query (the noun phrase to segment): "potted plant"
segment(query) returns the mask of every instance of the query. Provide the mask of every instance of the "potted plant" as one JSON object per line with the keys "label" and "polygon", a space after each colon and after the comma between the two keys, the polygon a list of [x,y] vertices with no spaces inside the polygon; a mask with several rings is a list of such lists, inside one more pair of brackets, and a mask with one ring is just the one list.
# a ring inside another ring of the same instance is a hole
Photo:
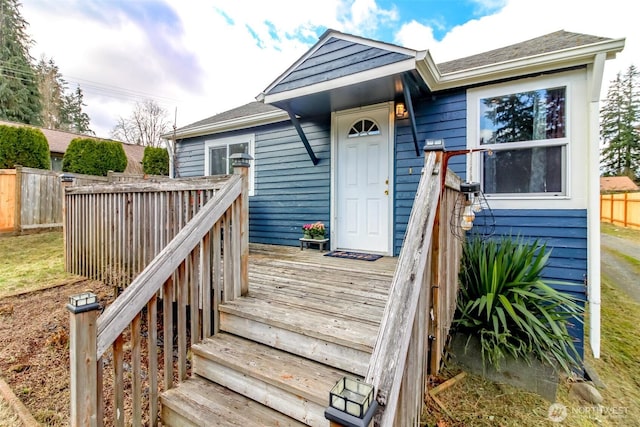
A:
{"label": "potted plant", "polygon": [[305,224],[302,226],[303,236],[304,238],[321,240],[325,238],[326,230],[325,226],[322,222],[318,221],[318,222],[310,224]]}
{"label": "potted plant", "polygon": [[471,238],[464,244],[462,262],[459,277],[460,286],[454,323],[455,332],[467,337],[467,346],[471,339],[479,341],[483,368],[491,367],[499,371],[502,361],[510,359],[525,361],[529,365],[536,360],[568,373],[579,366],[580,358],[568,329],[572,322],[582,322],[581,315],[583,309],[578,300],[567,293],[552,288],[549,284],[554,283],[566,286],[580,286],[570,283],[542,280],[542,272],[550,255],[545,244],[541,245],[538,240],[528,243],[521,237],[504,236],[499,240],[483,241],[479,238]]}

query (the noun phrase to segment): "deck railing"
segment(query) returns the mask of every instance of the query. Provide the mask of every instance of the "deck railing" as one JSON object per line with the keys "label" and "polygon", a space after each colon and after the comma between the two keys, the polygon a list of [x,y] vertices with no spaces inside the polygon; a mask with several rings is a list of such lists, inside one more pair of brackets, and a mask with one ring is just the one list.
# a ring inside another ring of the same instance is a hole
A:
{"label": "deck railing", "polygon": [[441,154],[431,152],[426,155],[424,167],[391,287],[389,297],[365,380],[374,385],[377,391],[376,398],[381,408],[376,418],[376,425],[385,426],[400,425],[404,426],[419,425],[430,365],[433,373],[437,372],[445,342],[455,309],[455,299],[457,291],[457,275],[461,252],[461,243],[453,237],[449,227],[449,216],[452,211],[460,181],[447,174],[444,188],[441,174],[448,173],[442,169]]}
{"label": "deck railing", "polygon": [[[248,260],[247,219],[247,167],[235,167],[238,174],[230,177],[214,191],[203,199],[190,199],[196,194],[178,192],[172,199],[185,209],[178,209],[180,218],[163,218],[161,213],[171,195],[149,199],[142,195],[118,198],[114,192],[114,200],[99,202],[120,206],[120,212],[132,212],[134,200],[144,213],[148,207],[156,208],[148,214],[154,219],[150,224],[125,226],[124,237],[138,233],[128,244],[156,250],[164,240],[168,242],[112,304],[97,318],[97,311],[72,310],[70,336],[71,368],[71,425],[76,426],[102,426],[105,418],[115,425],[158,425],[158,392],[172,388],[188,376],[188,354],[190,346],[215,333],[218,327],[218,304],[222,301],[230,301],[247,291],[242,273]],[[127,252],[116,249],[124,238],[118,238],[111,251],[101,251],[97,244],[87,264],[102,265],[100,260],[110,256],[141,265],[146,258],[139,254],[121,258]],[[143,232],[153,226],[161,226],[163,233],[157,236]],[[157,303],[160,294],[174,296],[162,299],[160,323]],[[104,244],[106,235],[98,231],[93,237]],[[105,414],[105,401],[111,401],[109,414]],[[83,207],[90,204],[91,198],[81,202]],[[92,267],[89,271],[100,273],[100,268]],[[83,265],[83,261],[76,261],[75,265]],[[103,368],[113,365],[112,371]],[[147,382],[143,392],[143,379]],[[109,225],[119,224],[117,220]]]}
{"label": "deck railing", "polygon": [[104,282],[120,289],[126,287],[160,252],[199,211],[202,207],[218,193],[228,180],[227,176],[177,181],[146,181],[129,182],[133,177],[121,174],[112,180],[115,184],[77,186],[66,187],[65,196],[65,271]]}

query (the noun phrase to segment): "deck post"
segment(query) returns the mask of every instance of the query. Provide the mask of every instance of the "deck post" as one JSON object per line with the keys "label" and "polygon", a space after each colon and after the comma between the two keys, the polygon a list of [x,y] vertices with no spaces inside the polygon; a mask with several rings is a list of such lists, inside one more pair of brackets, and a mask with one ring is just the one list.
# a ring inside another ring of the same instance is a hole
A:
{"label": "deck post", "polygon": [[97,318],[99,306],[95,293],[84,293],[77,295],[71,296],[67,308],[70,312],[69,348],[70,354],[70,375],[71,379],[70,388],[71,399],[70,404],[70,426],[75,427],[87,426],[96,427],[103,421],[98,419],[98,397],[97,386],[98,382],[97,367]]}
{"label": "deck post", "polygon": [[233,168],[234,174],[239,174],[242,178],[242,189],[241,198],[240,221],[241,248],[240,267],[240,287],[242,296],[247,295],[249,288],[248,270],[249,248],[249,201],[248,197],[249,189],[249,174],[250,160],[254,160],[249,154],[243,153],[237,153],[230,156],[233,161]]}
{"label": "deck post", "polygon": [[66,219],[67,215],[66,200],[66,188],[72,185],[74,180],[73,176],[65,174],[63,174],[60,178],[62,189],[61,187],[62,199],[62,219],[63,241],[63,250],[65,265],[65,272],[71,272],[67,233],[68,232]]}

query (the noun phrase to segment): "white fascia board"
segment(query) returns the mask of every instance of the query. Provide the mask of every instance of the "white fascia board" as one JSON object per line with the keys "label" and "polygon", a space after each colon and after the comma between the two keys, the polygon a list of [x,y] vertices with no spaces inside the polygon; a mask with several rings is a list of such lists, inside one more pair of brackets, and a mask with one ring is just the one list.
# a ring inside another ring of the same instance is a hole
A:
{"label": "white fascia board", "polygon": [[596,55],[600,53],[607,53],[607,59],[611,59],[624,48],[625,39],[617,39],[585,46],[567,49],[489,65],[445,74],[441,74],[428,52],[422,59],[417,61],[416,68],[423,79],[430,89],[435,91],[476,84],[498,79],[516,77],[528,74],[593,63]]}
{"label": "white fascia board", "polygon": [[[247,116],[219,122],[207,124],[200,126],[191,128],[176,132],[175,137],[177,139],[181,139],[220,133],[234,130],[243,129],[285,121],[290,119],[287,112],[281,110]],[[173,133],[168,133],[162,138],[174,139]]]}
{"label": "white fascia board", "polygon": [[282,92],[273,94],[260,94],[256,99],[267,104],[271,104],[277,102],[306,96],[331,90],[349,86],[383,77],[390,76],[415,69],[416,62],[414,57],[408,59],[381,67],[327,81],[322,82],[292,90]]}

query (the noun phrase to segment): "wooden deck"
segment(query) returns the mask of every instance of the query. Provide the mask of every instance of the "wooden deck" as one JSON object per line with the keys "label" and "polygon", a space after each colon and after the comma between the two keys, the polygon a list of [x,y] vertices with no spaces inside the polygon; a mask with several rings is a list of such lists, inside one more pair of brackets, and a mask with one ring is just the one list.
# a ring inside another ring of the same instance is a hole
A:
{"label": "wooden deck", "polygon": [[[384,257],[373,262],[329,257],[318,250],[266,245],[250,245],[249,278],[249,294],[220,305],[220,332],[193,347],[193,377],[162,396],[162,419],[166,425],[207,425],[207,420],[215,419],[218,425],[296,425],[329,426],[323,414],[331,387],[344,375],[360,377],[365,375],[378,332],[396,263],[396,258]],[[243,409],[231,411],[219,409],[230,406]]]}

